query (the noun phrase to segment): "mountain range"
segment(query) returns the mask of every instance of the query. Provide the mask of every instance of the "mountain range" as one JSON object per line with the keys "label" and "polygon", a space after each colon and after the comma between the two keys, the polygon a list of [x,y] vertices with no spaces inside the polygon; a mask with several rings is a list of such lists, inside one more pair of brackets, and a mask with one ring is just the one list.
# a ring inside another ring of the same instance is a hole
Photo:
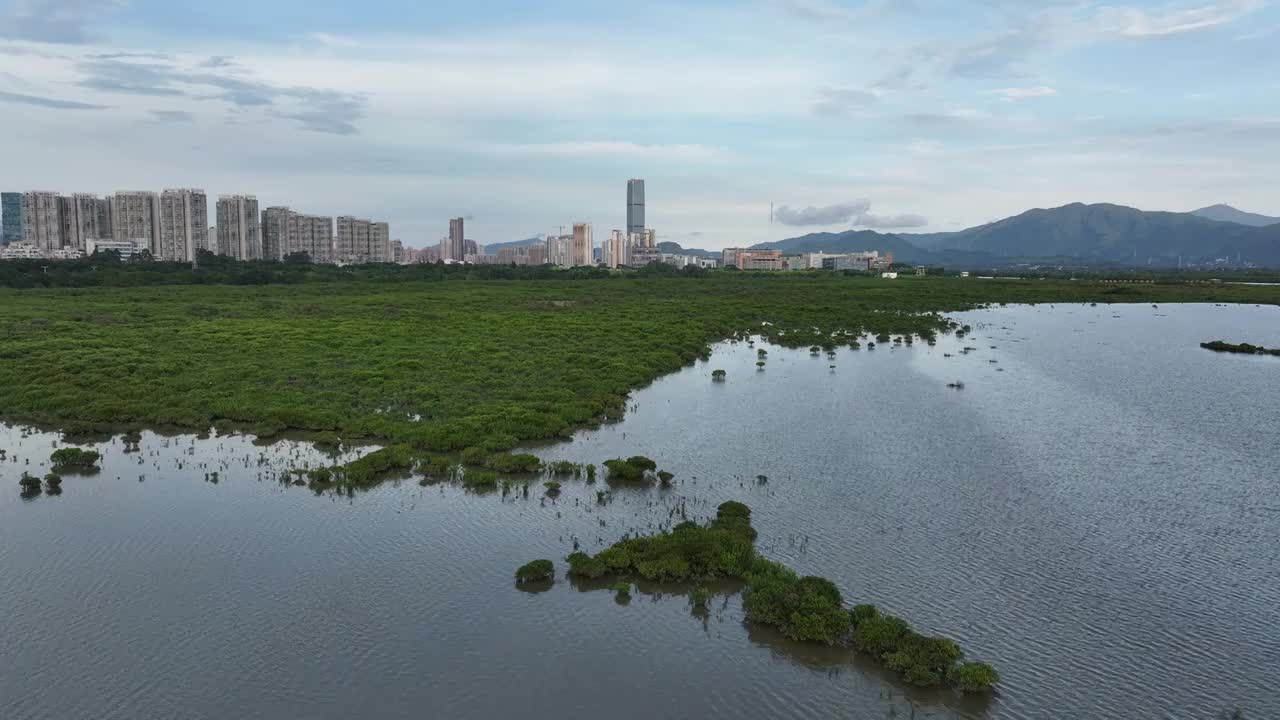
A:
{"label": "mountain range", "polygon": [[[898,262],[977,268],[985,268],[1022,263],[1168,267],[1202,265],[1224,260],[1227,264],[1280,268],[1280,218],[1245,212],[1228,205],[1216,205],[1189,212],[1144,211],[1120,205],[1073,203],[1062,207],[1030,210],[1016,216],[956,232],[895,234],[864,230],[816,233],[753,245],[750,249],[777,249],[786,254],[806,252],[842,252],[873,250],[892,253]],[[720,252],[683,247],[673,242],[660,242],[663,252],[717,257]],[[486,245],[486,253],[495,253],[502,248],[541,242],[537,237],[524,240]]]}
{"label": "mountain range", "polygon": [[[1280,268],[1280,219],[1246,213],[1227,206],[1215,206],[1188,213],[1144,211],[1117,205],[1076,203],[1056,208],[1031,210],[1010,218],[956,232],[921,234],[886,234],[865,230],[852,230],[839,233],[817,233],[752,246],[794,252],[877,250],[894,253],[895,260],[909,263],[980,267],[1026,261],[1112,265],[1171,267],[1210,263],[1223,258],[1229,263]],[[1247,223],[1214,218],[1236,217]]]}

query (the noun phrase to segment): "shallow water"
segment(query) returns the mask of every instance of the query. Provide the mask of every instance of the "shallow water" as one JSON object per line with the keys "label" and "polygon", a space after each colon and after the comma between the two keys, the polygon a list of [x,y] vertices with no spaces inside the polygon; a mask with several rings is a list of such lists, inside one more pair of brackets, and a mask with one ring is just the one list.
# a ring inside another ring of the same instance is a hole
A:
{"label": "shallow water", "polygon": [[[368,718],[610,715],[616,717],[910,717],[913,702],[932,717],[1213,718],[1239,705],[1250,718],[1280,717],[1280,451],[1280,360],[1209,353],[1197,344],[1212,339],[1280,346],[1280,308],[1190,306],[998,308],[960,315],[975,333],[936,345],[839,351],[835,360],[771,347],[765,371],[745,344],[717,346],[713,358],[635,392],[625,420],[536,451],[545,458],[589,462],[644,453],[678,476],[674,490],[618,489],[603,507],[583,480],[568,480],[559,500],[471,494],[452,486],[398,481],[348,500],[277,483],[283,467],[329,461],[297,442],[259,448],[244,438],[143,437],[142,452],[125,454],[119,439],[105,444],[101,474],[65,478],[62,495],[22,500],[15,481],[23,469],[40,475],[56,436],[1,425],[0,572],[0,718]],[[869,663],[842,651],[794,644],[742,622],[740,597],[725,587],[705,620],[692,616],[678,588],[647,587],[621,607],[607,590],[559,581],[544,593],[514,588],[513,569],[539,556],[561,561],[576,541],[590,553],[628,533],[706,517],[726,498],[750,504],[764,554],[838,583],[849,602],[873,601],[930,633],[946,634],[1002,672],[1001,695],[986,703],[908,691]],[[728,371],[724,384],[709,381],[713,367]]]}

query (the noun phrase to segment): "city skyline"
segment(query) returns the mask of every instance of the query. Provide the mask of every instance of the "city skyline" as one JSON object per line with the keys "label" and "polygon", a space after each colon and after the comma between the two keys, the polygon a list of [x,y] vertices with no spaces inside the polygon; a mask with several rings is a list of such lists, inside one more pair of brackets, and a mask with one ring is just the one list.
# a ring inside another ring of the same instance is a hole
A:
{"label": "city skyline", "polygon": [[[506,0],[443,8],[377,0],[362,7],[224,3],[204,10],[201,22],[178,22],[154,0],[106,1],[0,0],[0,122],[7,150],[0,188],[200,187],[256,194],[286,207],[349,209],[390,222],[408,243],[434,243],[448,218],[462,216],[480,243],[519,240],[561,225],[563,218],[589,218],[602,231],[627,228],[617,178],[647,178],[647,224],[662,228],[664,239],[711,249],[821,230],[945,231],[968,227],[1033,208],[1095,201],[1177,212],[1222,202],[1274,215],[1279,194],[1280,120],[1267,100],[1276,90],[1266,50],[1280,35],[1280,5],[1259,0],[1047,0],[1043,3],[797,0],[602,5],[556,0],[532,9]],[[564,54],[565,37],[586,38]]]}

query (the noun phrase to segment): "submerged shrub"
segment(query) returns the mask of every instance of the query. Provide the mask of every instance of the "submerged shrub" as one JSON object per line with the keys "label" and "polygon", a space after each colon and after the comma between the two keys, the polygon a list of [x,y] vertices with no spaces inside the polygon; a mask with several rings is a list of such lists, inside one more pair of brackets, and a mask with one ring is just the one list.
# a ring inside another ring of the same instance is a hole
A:
{"label": "submerged shrub", "polygon": [[337,434],[331,431],[326,431],[315,434],[313,444],[319,449],[335,451],[341,449],[341,441]]}
{"label": "submerged shrub", "polygon": [[949,676],[952,686],[965,693],[977,693],[989,691],[991,687],[999,682],[999,676],[995,669],[986,663],[968,662],[959,665],[950,671]]}
{"label": "submerged shrub", "polygon": [[551,560],[544,559],[540,559],[529,562],[517,569],[515,576],[518,583],[538,582],[550,580],[554,580],[554,566]]}
{"label": "submerged shrub", "polygon": [[539,458],[530,454],[497,454],[488,457],[485,464],[489,468],[500,473],[536,472],[542,464]]}
{"label": "submerged shrub", "polygon": [[462,483],[466,488],[479,491],[484,490],[493,490],[497,488],[498,484],[498,478],[497,473],[491,471],[477,470],[468,470],[463,473]]}
{"label": "submerged shrub", "polygon": [[100,453],[93,451],[89,451],[78,448],[71,447],[57,450],[51,454],[50,460],[55,468],[73,468],[84,469],[96,467],[100,459]]}
{"label": "submerged shrub", "polygon": [[408,470],[414,466],[414,455],[408,446],[397,445],[381,449],[344,465],[333,468],[333,475],[336,481],[347,487],[371,487],[379,483],[387,473],[396,470]]}
{"label": "submerged shrub", "polygon": [[608,478],[611,482],[632,483],[642,482],[647,479],[646,473],[656,471],[657,466],[655,461],[643,456],[633,456],[625,460],[619,459],[608,460],[603,463],[609,473]]}
{"label": "submerged shrub", "polygon": [[469,447],[461,452],[461,459],[463,464],[469,466],[484,466],[489,456],[487,451],[479,447]]}

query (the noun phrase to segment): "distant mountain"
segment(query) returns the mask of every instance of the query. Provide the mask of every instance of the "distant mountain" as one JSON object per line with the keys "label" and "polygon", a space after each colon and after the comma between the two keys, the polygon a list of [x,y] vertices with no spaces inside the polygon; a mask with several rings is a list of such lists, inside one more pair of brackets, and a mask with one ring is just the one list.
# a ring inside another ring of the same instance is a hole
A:
{"label": "distant mountain", "polygon": [[485,253],[491,255],[497,254],[498,251],[507,248],[521,247],[538,244],[544,242],[544,238],[538,237],[534,237],[526,239],[514,241],[488,244],[484,245]]}
{"label": "distant mountain", "polygon": [[779,241],[761,243],[754,245],[749,249],[777,249],[786,254],[813,252],[839,253],[876,250],[882,253],[892,252],[896,261],[914,263],[928,262],[934,259],[934,254],[918,247],[899,236],[867,230],[850,230],[841,233],[819,232]]}
{"label": "distant mountain", "polygon": [[943,246],[948,239],[957,234],[956,232],[939,232],[935,233],[897,233],[898,236],[906,240],[919,248],[930,249]]}
{"label": "distant mountain", "polygon": [[774,248],[786,253],[873,250],[892,252],[897,262],[969,268],[987,268],[1017,264],[1172,267],[1210,262],[1220,258],[1267,267],[1280,267],[1280,223],[1258,227],[1214,220],[1189,213],[1151,212],[1110,204],[1085,205],[1078,203],[1056,208],[1031,210],[1011,218],[957,232],[903,235],[854,230],[838,233],[818,233],[752,246],[757,249]]}
{"label": "distant mountain", "polygon": [[1190,214],[1222,222],[1228,222],[1255,227],[1261,227],[1280,223],[1280,217],[1273,217],[1242,211],[1225,204],[1218,204],[1192,211]]}
{"label": "distant mountain", "polygon": [[1176,266],[1178,262],[1191,263],[1225,257],[1267,266],[1280,266],[1280,244],[1272,239],[1268,229],[1218,221],[1187,213],[1151,212],[1110,204],[1087,205],[1077,203],[1057,208],[1032,210],[1011,218],[955,233],[943,240],[942,248],[986,253],[1004,257],[1071,257],[1087,261],[1120,262],[1135,265]]}
{"label": "distant mountain", "polygon": [[703,257],[720,257],[721,253],[718,251],[711,251],[694,248],[684,248],[678,243],[665,241],[657,243],[658,249],[664,253],[673,254],[679,254]]}

